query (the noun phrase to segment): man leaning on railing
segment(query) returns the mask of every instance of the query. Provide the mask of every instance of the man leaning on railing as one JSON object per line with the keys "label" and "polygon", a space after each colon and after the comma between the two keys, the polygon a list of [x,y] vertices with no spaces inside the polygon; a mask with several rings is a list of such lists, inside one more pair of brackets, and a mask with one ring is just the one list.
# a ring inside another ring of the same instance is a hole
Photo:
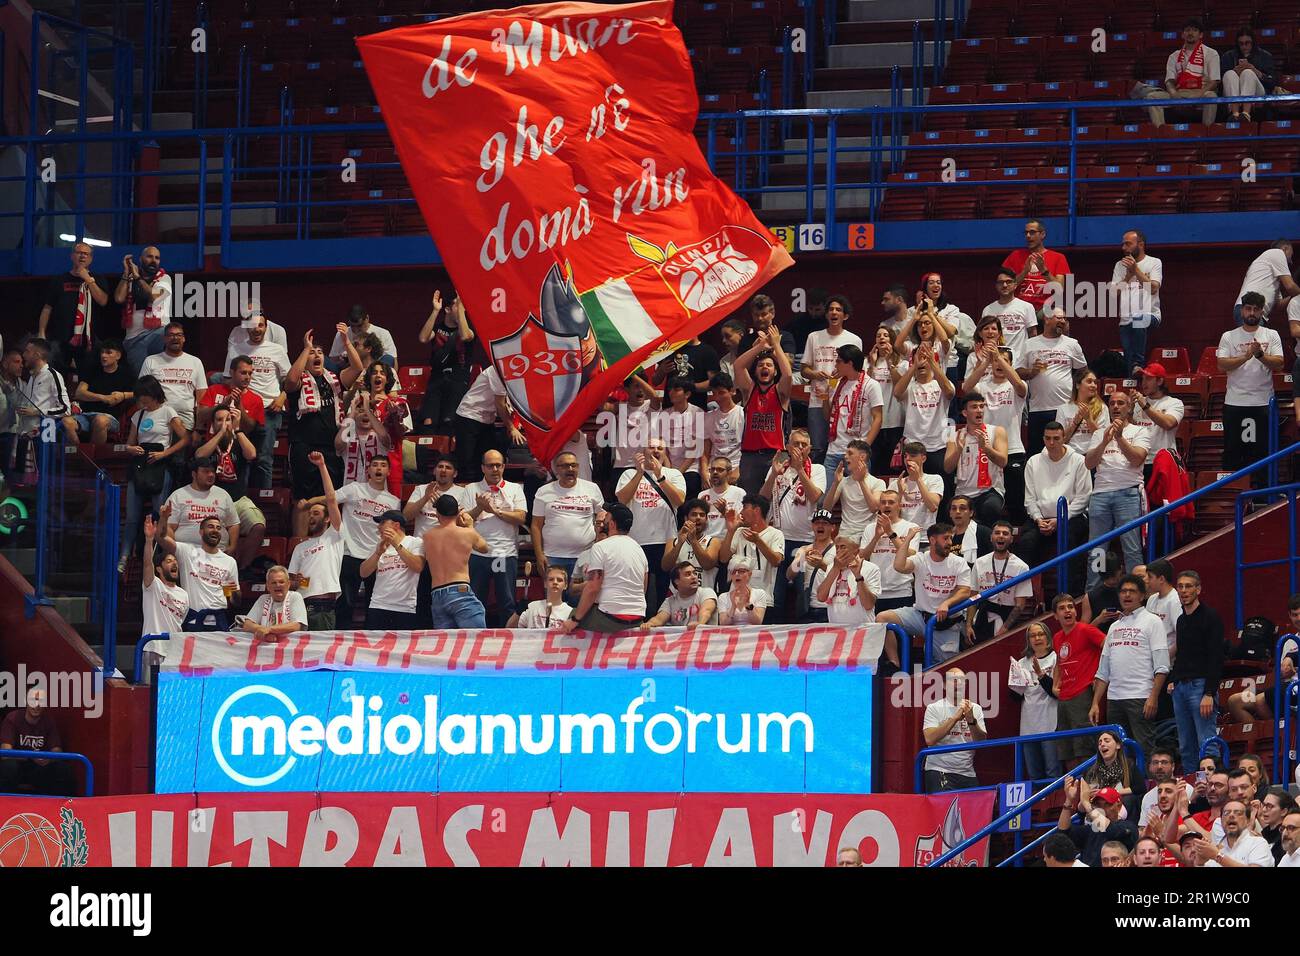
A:
{"label": "man leaning on railing", "polygon": [[[46,693],[40,689],[32,689],[27,693],[26,708],[9,713],[0,725],[0,750],[19,750],[53,752],[62,752],[61,739],[57,725],[46,708]],[[46,758],[33,758],[27,759],[9,758],[0,760],[0,792],[12,792],[20,789],[47,795],[72,796],[75,788],[65,761]]]}

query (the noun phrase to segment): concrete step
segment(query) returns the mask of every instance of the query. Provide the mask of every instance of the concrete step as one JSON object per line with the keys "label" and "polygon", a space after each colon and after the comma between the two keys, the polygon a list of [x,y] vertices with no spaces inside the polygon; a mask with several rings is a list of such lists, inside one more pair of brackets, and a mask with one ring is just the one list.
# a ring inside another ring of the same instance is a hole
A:
{"label": "concrete step", "polygon": [[[862,69],[888,69],[895,65],[905,68],[909,71],[912,64],[912,44],[899,42],[837,44],[829,48],[827,66],[833,69],[853,68]],[[924,65],[933,66],[934,43],[924,43]]]}
{"label": "concrete step", "polygon": [[[235,208],[232,212],[232,227],[274,225],[276,221],[276,210],[272,208],[251,209]],[[163,233],[188,227],[193,229],[197,224],[197,213],[192,211],[169,212],[164,206],[158,213],[158,233]],[[220,227],[223,218],[220,206],[208,208],[205,213],[205,227],[212,229]]]}
{"label": "concrete step", "polygon": [[36,561],[36,548],[16,548],[3,551],[4,557],[12,564],[17,571],[25,576],[29,577],[35,573]]}
{"label": "concrete step", "polygon": [[809,91],[806,95],[808,108],[817,109],[837,108],[854,109],[875,106],[888,106],[890,102],[890,89],[880,89],[878,90],[837,90]]}
{"label": "concrete step", "polygon": [[[782,211],[801,210],[806,207],[806,192],[770,193],[762,195],[762,210]],[[836,189],[836,210],[859,209],[869,207],[869,191],[865,189]],[[826,205],[825,189],[814,189],[814,207],[818,210],[824,210]]]}
{"label": "concrete step", "polygon": [[74,626],[82,625],[89,621],[89,600],[84,597],[71,597],[55,596],[49,598],[53,608],[65,621]]}
{"label": "concrete step", "polygon": [[850,0],[848,20],[858,22],[906,20],[919,20],[928,21],[934,19],[934,3],[930,0]]}
{"label": "concrete step", "polygon": [[[162,157],[159,161],[159,170],[172,174],[161,178],[160,182],[168,185],[185,184],[195,184],[199,181],[197,172],[180,172],[187,170],[196,170],[198,166],[198,158],[177,157],[173,158]],[[215,156],[210,153],[207,160],[207,167],[206,181],[210,184],[220,184],[222,179],[223,157],[219,151]]]}

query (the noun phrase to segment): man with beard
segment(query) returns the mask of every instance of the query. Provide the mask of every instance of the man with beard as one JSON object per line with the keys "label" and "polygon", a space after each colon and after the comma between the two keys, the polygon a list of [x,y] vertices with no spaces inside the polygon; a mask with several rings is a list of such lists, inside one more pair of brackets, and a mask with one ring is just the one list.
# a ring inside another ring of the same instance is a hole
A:
{"label": "man with beard", "polygon": [[712,538],[721,538],[726,530],[726,512],[730,510],[739,513],[745,494],[744,488],[731,484],[731,462],[726,456],[715,456],[711,461],[709,467],[709,485],[700,492],[699,499],[709,506],[708,521],[705,532],[706,536]]}
{"label": "man with beard", "polygon": [[1259,827],[1259,835],[1268,842],[1275,861],[1279,865],[1285,853],[1283,842],[1284,836],[1281,825],[1287,815],[1297,811],[1297,803],[1285,787],[1275,786],[1269,788],[1259,805],[1256,816]]}
{"label": "man with beard", "polygon": [[[1227,390],[1224,402],[1223,419],[1225,442],[1222,464],[1225,470],[1236,471],[1266,456],[1268,444],[1268,402],[1274,396],[1273,373],[1283,369],[1285,363],[1279,332],[1263,327],[1265,299],[1259,292],[1247,292],[1241,299],[1241,326],[1224,333],[1216,350],[1218,371],[1227,375]],[[1263,480],[1261,471],[1252,475],[1252,483],[1258,487],[1258,481]]]}
{"label": "man with beard", "polygon": [[234,358],[228,367],[227,382],[213,385],[207,389],[195,410],[196,430],[202,433],[209,426],[218,408],[227,408],[239,414],[238,425],[248,434],[259,441],[266,421],[266,408],[261,396],[251,388],[253,365],[251,357],[241,355]]}
{"label": "man with beard", "polygon": [[834,557],[830,568],[821,570],[816,577],[816,597],[826,606],[829,623],[852,626],[870,624],[876,619],[875,610],[876,601],[881,591],[881,576],[878,567],[862,558],[855,539],[840,536],[835,542]]}
{"label": "man with beard", "polygon": [[[901,607],[879,614],[876,622],[899,625],[911,637],[924,636],[928,619],[935,617],[936,623],[933,652],[934,661],[941,663],[956,655],[962,630],[960,617],[949,617],[949,608],[965,600],[971,593],[970,567],[964,559],[951,553],[954,528],[949,524],[938,523],[928,528],[928,550],[912,554],[910,545],[920,529],[910,529],[899,543],[893,566],[897,574],[913,574],[915,585],[914,604],[910,607]],[[892,633],[886,637],[886,655],[893,637]],[[897,665],[897,659],[889,654],[891,660]]]}
{"label": "man with beard", "polygon": [[200,524],[201,547],[174,540],[169,526],[170,508],[165,504],[159,513],[164,532],[159,544],[163,550],[176,556],[180,571],[180,580],[187,593],[189,608],[182,626],[186,632],[223,632],[229,630],[228,604],[239,588],[239,575],[236,560],[219,548],[223,530],[220,518],[209,517]]}
{"label": "man with beard", "polygon": [[1300,811],[1292,811],[1285,816],[1280,824],[1282,855],[1281,859],[1277,862],[1277,867],[1300,867]]}
{"label": "man with beard", "polygon": [[[1014,587],[998,592],[979,605],[967,619],[967,637],[971,644],[1001,636],[1031,617],[1030,606],[1033,593],[1032,582],[1027,579]],[[1000,519],[993,524],[991,535],[993,551],[977,558],[972,567],[973,586],[982,593],[1029,571],[1028,565],[1010,551],[1014,528],[1009,521]]]}
{"label": "man with beard", "polygon": [[[340,424],[340,409],[343,391],[349,388],[365,370],[354,348],[349,354],[352,364],[337,375],[326,368],[324,351],[315,345],[313,332],[309,330],[303,335],[303,349],[285,377],[283,387],[288,396],[290,481],[294,499],[298,501],[321,497],[325,493],[311,455],[320,455],[328,467],[333,488],[342,481],[343,464],[335,449],[335,440]],[[301,538],[306,532],[306,513],[297,511],[294,518],[293,535]]]}
{"label": "man with beard", "polygon": [[673,570],[673,591],[663,601],[657,613],[648,619],[642,626],[643,631],[659,627],[690,627],[712,624],[716,613],[717,596],[713,589],[700,586],[699,573],[695,565],[688,561],[681,561]]}
{"label": "man with beard", "polygon": [[[345,628],[352,626],[355,609],[364,610],[369,606],[371,579],[361,573],[362,565],[378,543],[379,532],[373,519],[390,510],[400,510],[400,500],[388,491],[389,460],[383,456],[371,460],[367,467],[365,480],[348,482],[336,492],[336,500],[342,515],[342,532],[346,547],[340,574],[341,591],[337,608],[337,624]],[[298,503],[300,507],[323,503],[322,498]]]}
{"label": "man with beard", "polygon": [[306,537],[294,549],[288,567],[294,587],[303,596],[308,616],[308,629],[312,631],[331,631],[335,629],[337,601],[341,592],[340,574],[346,546],[341,530],[342,519],[332,478],[325,457],[319,451],[308,454],[308,462],[318,470],[320,484],[323,489],[323,501],[309,505],[304,509]]}
{"label": "man with beard", "polygon": [[139,373],[146,358],[163,351],[164,345],[163,327],[170,313],[172,292],[172,279],[161,266],[160,253],[156,246],[147,246],[141,252],[139,265],[135,263],[131,255],[124,256],[122,277],[114,291],[114,301],[121,306],[121,324],[126,361],[132,370]]}
{"label": "man with beard", "polygon": [[862,553],[881,571],[882,591],[876,603],[877,613],[911,606],[914,602],[913,593],[913,576],[909,573],[901,573],[895,570],[894,561],[900,545],[904,541],[911,542],[905,546],[907,552],[914,555],[917,551],[916,538],[911,532],[919,526],[899,516],[900,497],[897,491],[891,489],[880,493],[877,520],[862,533],[860,541]]}
{"label": "man with beard", "polygon": [[[760,293],[754,296],[750,304],[751,321],[749,330],[742,336],[738,349],[738,354],[742,354],[771,336],[779,336],[780,349],[788,356],[800,354],[797,350],[795,341],[791,333],[780,329],[775,322],[775,303],[769,296]],[[764,348],[775,348],[775,341]]]}
{"label": "man with beard", "polygon": [[186,335],[184,327],[180,322],[171,322],[164,329],[164,351],[146,357],[140,367],[140,377],[153,376],[162,384],[167,403],[178,415],[187,429],[194,430],[196,406],[201,403],[208,386],[202,362],[197,357],[185,351]]}
{"label": "man with beard", "polygon": [[600,488],[592,482],[580,478],[578,457],[573,453],[565,451],[556,456],[552,464],[558,479],[541,487],[535,494],[530,532],[539,575],[544,578],[550,566],[562,567],[570,575],[578,556],[595,541],[595,518],[602,509],[604,498]]}
{"label": "man with beard", "polygon": [[1000,426],[984,423],[986,404],[980,392],[969,392],[961,399],[966,424],[959,428],[948,442],[944,458],[945,471],[956,472],[956,492],[970,497],[972,508],[980,523],[990,525],[1002,515],[1005,489],[1003,474],[1008,458],[1007,432]]}
{"label": "man with beard", "polygon": [[265,421],[258,450],[257,466],[258,478],[250,483],[255,487],[269,489],[272,485],[272,458],[277,435],[282,423],[288,395],[282,389],[282,383],[292,366],[286,348],[268,339],[268,319],[260,313],[245,321],[249,343],[249,351],[245,353],[252,362],[250,389],[260,397],[264,406]]}
{"label": "man with beard", "polygon": [[701,499],[693,499],[686,502],[678,511],[680,526],[676,532],[665,544],[660,566],[663,571],[676,575],[678,565],[683,561],[690,563],[697,571],[698,583],[701,588],[712,589],[715,584],[721,540],[707,535],[708,507]]}
{"label": "man with beard", "polygon": [[891,340],[896,336],[906,323],[908,312],[908,292],[907,287],[901,284],[890,285],[882,296],[881,305],[882,311],[881,326],[889,330]]}
{"label": "man with beard", "polygon": [[1266,840],[1250,831],[1247,806],[1240,800],[1230,799],[1223,807],[1221,818],[1223,833],[1222,843],[1201,837],[1196,849],[1198,857],[1203,860],[1206,867],[1254,867],[1267,868],[1276,865],[1271,850]]}
{"label": "man with beard", "polygon": [[735,382],[742,395],[745,419],[741,450],[741,472],[740,485],[750,494],[758,493],[774,456],[785,444],[786,417],[789,413],[793,372],[788,355],[784,352],[774,328],[769,328],[759,335],[755,343],[738,357],[735,366]]}
{"label": "man with beard", "polygon": [[[143,522],[144,544],[142,567],[142,635],[181,633],[189,605],[188,593],[180,584],[180,567],[175,555],[155,549],[158,526],[151,515],[146,515]],[[158,642],[150,642],[145,649],[146,654],[155,653],[159,648]]]}
{"label": "man with beard", "polygon": [[813,450],[810,433],[801,427],[791,430],[786,452],[775,457],[759,494],[773,502],[770,516],[773,526],[781,530],[785,544],[785,554],[773,582],[774,609],[781,614],[786,606],[785,574],[796,550],[812,540],[811,516],[817,508],[827,483],[824,466],[812,462]]}
{"label": "man with beard", "polygon": [[[1059,627],[1052,640],[1058,663],[1053,675],[1052,695],[1057,699],[1057,730],[1084,729],[1092,725],[1089,714],[1093,698],[1093,682],[1106,637],[1093,625],[1080,622],[1076,605],[1070,594],[1057,594],[1053,602],[1053,612]],[[1061,739],[1059,753],[1062,761],[1087,759],[1095,750],[1095,745],[1084,734]]]}

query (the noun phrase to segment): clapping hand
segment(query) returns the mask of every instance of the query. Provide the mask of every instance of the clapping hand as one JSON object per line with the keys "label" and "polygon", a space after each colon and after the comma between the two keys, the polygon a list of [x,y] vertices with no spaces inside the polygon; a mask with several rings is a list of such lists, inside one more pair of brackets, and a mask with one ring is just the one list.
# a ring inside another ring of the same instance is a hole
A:
{"label": "clapping hand", "polygon": [[325,460],[321,452],[317,451],[309,452],[308,458],[309,462],[319,467],[325,464]]}
{"label": "clapping hand", "polygon": [[435,289],[432,295],[432,303],[433,311],[437,312],[441,311],[443,304],[442,294],[440,290]]}

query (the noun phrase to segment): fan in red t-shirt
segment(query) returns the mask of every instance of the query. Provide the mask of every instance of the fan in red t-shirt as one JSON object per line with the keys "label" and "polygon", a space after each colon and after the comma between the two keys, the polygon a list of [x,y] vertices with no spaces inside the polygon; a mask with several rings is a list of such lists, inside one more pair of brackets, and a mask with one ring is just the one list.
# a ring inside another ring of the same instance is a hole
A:
{"label": "fan in red t-shirt", "polygon": [[1065,275],[1072,271],[1064,255],[1046,248],[1044,243],[1047,232],[1041,221],[1031,219],[1025,224],[1026,247],[1011,252],[1003,262],[1003,267],[1015,270],[1017,279],[1016,296],[1032,304],[1040,313],[1051,292],[1045,287],[1050,283],[1063,283]]}
{"label": "fan in red t-shirt", "polygon": [[[1053,643],[1057,658],[1052,693],[1058,700],[1057,730],[1085,729],[1092,726],[1088,711],[1091,705],[1092,686],[1106,637],[1093,625],[1079,622],[1077,608],[1071,595],[1061,593],[1053,600],[1053,610],[1060,629],[1054,634]],[[1094,752],[1094,741],[1085,734],[1059,740],[1059,755],[1063,761],[1072,756],[1081,760]]]}

